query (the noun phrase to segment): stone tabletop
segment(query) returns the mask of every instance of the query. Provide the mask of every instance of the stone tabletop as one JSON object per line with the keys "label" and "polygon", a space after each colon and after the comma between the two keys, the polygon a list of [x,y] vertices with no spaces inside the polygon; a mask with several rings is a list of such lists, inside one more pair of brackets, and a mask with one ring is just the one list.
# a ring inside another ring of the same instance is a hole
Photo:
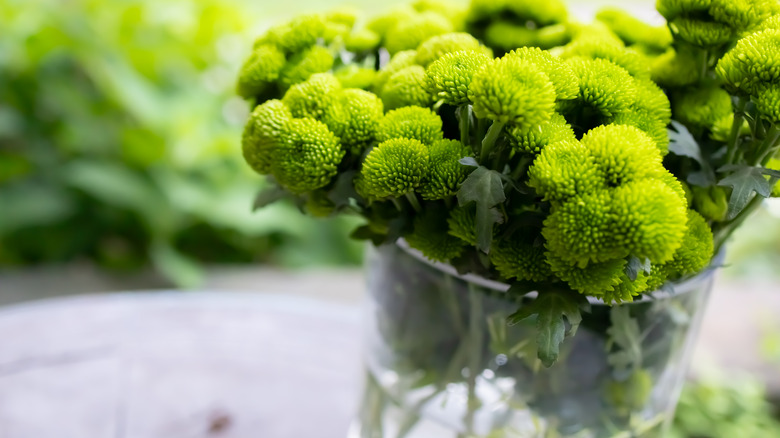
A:
{"label": "stone tabletop", "polygon": [[0,310],[0,421],[0,438],[198,438],[203,437],[240,438],[343,438],[356,405],[360,379],[358,308],[305,298],[255,294],[163,292],[72,297],[11,306]]}

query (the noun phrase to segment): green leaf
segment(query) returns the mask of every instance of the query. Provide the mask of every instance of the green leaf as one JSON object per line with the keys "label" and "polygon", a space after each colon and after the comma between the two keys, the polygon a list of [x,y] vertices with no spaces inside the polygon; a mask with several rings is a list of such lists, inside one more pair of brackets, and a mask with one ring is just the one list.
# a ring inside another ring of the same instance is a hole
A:
{"label": "green leaf", "polygon": [[357,228],[350,234],[350,238],[358,240],[370,240],[374,245],[378,246],[385,242],[387,238],[387,235],[378,232],[369,225],[364,225]]}
{"label": "green leaf", "polygon": [[[564,339],[575,334],[582,320],[582,311],[590,311],[590,306],[586,297],[573,291],[550,291],[540,293],[537,298],[508,317],[508,325],[514,325],[528,318],[536,316],[536,333],[537,353],[539,358],[546,367],[550,367],[557,361],[560,354],[560,346]],[[566,329],[566,321],[569,325],[569,330]]]}
{"label": "green leaf", "polygon": [[488,254],[493,236],[493,224],[500,222],[501,217],[493,207],[505,201],[506,197],[500,173],[480,166],[470,174],[461,186],[457,194],[459,205],[464,206],[472,202],[476,202],[476,226],[477,248]]}
{"label": "green leaf", "polygon": [[634,256],[631,256],[626,266],[625,271],[626,274],[631,281],[635,281],[638,276],[640,271],[644,271],[645,273],[649,275],[652,268],[650,259],[646,258],[642,260]]}
{"label": "green leaf", "polygon": [[263,208],[275,202],[285,198],[289,194],[282,187],[276,184],[274,184],[267,188],[266,188],[259,193],[258,194],[255,199],[252,207],[253,211]]}
{"label": "green leaf", "polygon": [[766,198],[770,196],[774,184],[778,178],[773,176],[768,180],[764,175],[765,169],[748,166],[741,166],[729,165],[718,170],[725,171],[735,171],[731,174],[718,182],[718,186],[732,187],[732,192],[729,201],[728,208],[727,219],[732,221],[744,209],[753,196],[753,193]]}
{"label": "green leaf", "polygon": [[635,318],[631,317],[629,306],[623,305],[615,305],[610,311],[611,326],[606,330],[608,335],[607,346],[608,350],[613,350],[608,356],[608,361],[612,366],[621,371],[641,367],[643,355],[641,341],[641,334],[638,322]]}
{"label": "green leaf", "polygon": [[474,157],[464,157],[459,160],[459,163],[465,166],[474,167],[479,167],[478,163]]}
{"label": "green leaf", "polygon": [[668,130],[669,140],[670,138],[669,151],[672,153],[679,156],[691,158],[699,164],[701,169],[697,172],[693,172],[688,179],[689,183],[699,186],[710,186],[714,184],[716,180],[715,175],[709,163],[702,154],[699,144],[684,125],[674,120],[671,122],[673,129]]}

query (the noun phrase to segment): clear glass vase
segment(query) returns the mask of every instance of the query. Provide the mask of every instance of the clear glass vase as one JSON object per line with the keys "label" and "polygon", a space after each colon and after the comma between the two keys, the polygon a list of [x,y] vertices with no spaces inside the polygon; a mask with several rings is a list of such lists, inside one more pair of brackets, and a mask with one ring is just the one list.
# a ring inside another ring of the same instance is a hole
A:
{"label": "clear glass vase", "polygon": [[537,358],[533,320],[508,327],[505,319],[530,297],[512,299],[505,293],[507,286],[477,277],[460,276],[449,266],[429,263],[413,251],[393,244],[372,250],[367,260],[368,296],[365,341],[366,380],[359,415],[350,433],[350,438],[573,437],[660,437],[672,418],[686,372],[694,340],[713,281],[713,270],[632,303],[612,307],[594,300],[575,335],[564,341],[558,363],[546,369]]}

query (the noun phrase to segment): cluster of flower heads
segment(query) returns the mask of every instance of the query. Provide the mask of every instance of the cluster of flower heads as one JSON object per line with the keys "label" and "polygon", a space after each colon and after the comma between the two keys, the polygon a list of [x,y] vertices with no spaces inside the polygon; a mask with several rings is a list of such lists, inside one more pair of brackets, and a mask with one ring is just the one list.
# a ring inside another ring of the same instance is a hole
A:
{"label": "cluster of flower heads", "polygon": [[[390,240],[401,237],[432,260],[451,262],[478,252],[480,223],[492,223],[492,238],[485,273],[507,281],[566,284],[573,290],[611,302],[630,301],[636,295],[659,288],[665,281],[697,273],[709,263],[714,252],[710,222],[724,219],[728,201],[723,187],[693,187],[679,181],[663,164],[670,147],[667,128],[673,116],[695,133],[722,139],[729,137],[735,116],[729,92],[746,94],[775,122],[780,114],[780,74],[774,59],[780,39],[775,20],[776,2],[756,0],[747,2],[658,0],[659,9],[671,26],[654,28],[617,9],[603,9],[591,25],[570,21],[560,1],[475,0],[463,11],[432,0],[421,0],[409,7],[398,8],[363,24],[348,12],[300,17],[261,36],[240,75],[238,93],[258,103],[243,134],[243,154],[251,166],[303,200],[309,212],[321,216],[348,210],[365,216],[373,240],[378,233]],[[717,71],[728,88],[701,78],[700,48],[722,45],[738,36],[743,37],[718,63]],[[499,197],[499,203],[480,209],[479,202],[459,202],[459,192],[469,178],[488,177],[484,197]],[[344,180],[354,189],[343,203]]]}

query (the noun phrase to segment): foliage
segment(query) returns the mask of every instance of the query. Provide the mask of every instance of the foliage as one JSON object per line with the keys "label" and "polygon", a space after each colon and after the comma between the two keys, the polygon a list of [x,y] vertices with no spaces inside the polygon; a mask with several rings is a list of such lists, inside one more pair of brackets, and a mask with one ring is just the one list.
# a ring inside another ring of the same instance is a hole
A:
{"label": "foliage", "polygon": [[233,76],[242,55],[241,40],[255,22],[249,19],[249,3],[235,1],[163,2],[132,0],[107,4],[99,1],[11,0],[0,4],[4,24],[0,32],[0,242],[0,264],[7,266],[90,259],[105,267],[127,269],[151,263],[180,286],[192,286],[200,279],[196,262],[243,262],[264,260],[297,263],[308,262],[296,254],[307,254],[311,261],[355,262],[359,257],[354,246],[345,249],[343,222],[323,224],[300,218],[292,204],[279,204],[252,217],[250,205],[254,191],[266,184],[251,173],[237,155],[238,131],[247,111],[245,104],[233,96]]}

